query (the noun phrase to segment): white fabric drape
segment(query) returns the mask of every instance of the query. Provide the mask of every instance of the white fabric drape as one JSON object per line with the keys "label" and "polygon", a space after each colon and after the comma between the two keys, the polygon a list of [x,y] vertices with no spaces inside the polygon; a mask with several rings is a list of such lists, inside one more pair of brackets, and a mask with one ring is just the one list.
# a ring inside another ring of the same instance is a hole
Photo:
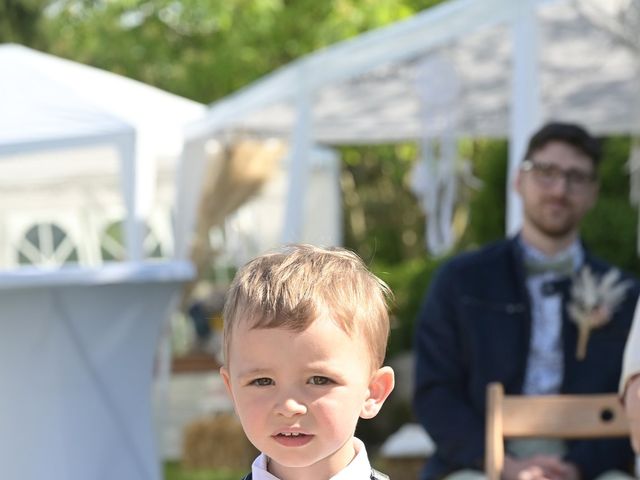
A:
{"label": "white fabric drape", "polygon": [[[421,158],[413,172],[412,188],[418,197],[422,208],[426,215],[425,237],[428,251],[435,255],[440,255],[453,247],[454,239],[452,222],[455,205],[458,195],[458,188],[456,175],[457,145],[457,129],[458,125],[457,106],[459,102],[459,85],[457,75],[453,65],[443,56],[438,55],[426,59],[419,65],[416,76],[416,89],[419,95],[422,124],[421,149]],[[435,138],[440,139],[436,146]]]}
{"label": "white fabric drape", "polygon": [[183,281],[193,273],[188,263],[140,266],[115,265],[99,270],[72,269],[58,272],[27,271],[0,273],[0,323],[4,332],[0,336],[0,374],[2,393],[0,397],[0,460],[3,477],[24,480],[83,480],[92,479],[115,480],[160,480],[160,474],[151,421],[151,390],[155,348],[170,305]]}

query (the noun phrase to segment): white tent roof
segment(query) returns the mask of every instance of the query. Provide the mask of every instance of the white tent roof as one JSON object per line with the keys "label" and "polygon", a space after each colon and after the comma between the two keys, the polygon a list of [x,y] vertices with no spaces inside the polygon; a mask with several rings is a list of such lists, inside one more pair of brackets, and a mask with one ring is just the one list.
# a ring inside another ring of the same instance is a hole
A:
{"label": "white tent roof", "polygon": [[17,150],[46,148],[51,145],[70,144],[75,145],[80,139],[102,138],[135,131],[137,135],[152,137],[155,151],[166,154],[179,153],[182,147],[182,128],[185,123],[199,118],[204,113],[204,107],[198,103],[116,74],[53,56],[17,44],[1,44],[0,49],[0,106],[0,153]]}
{"label": "white tent roof", "polygon": [[[311,96],[313,139],[325,143],[378,143],[419,137],[425,128],[420,108],[419,68],[422,62],[438,54],[452,64],[460,85],[459,114],[461,134],[505,137],[509,134],[509,111],[512,77],[514,43],[512,26],[529,2],[536,7],[538,38],[541,118],[557,117],[580,120],[599,133],[640,131],[640,112],[629,99],[637,94],[637,73],[632,51],[619,43],[604,28],[617,20],[616,14],[638,0],[540,0],[515,2],[508,0],[453,0],[385,28],[373,31],[302,58],[280,69],[233,95],[213,104],[206,118],[195,125],[191,131],[194,136],[231,128],[272,132],[289,132],[297,118],[295,104],[301,89]],[[438,118],[429,118],[430,124],[438,124]]]}
{"label": "white tent roof", "polygon": [[[15,170],[16,156],[26,153],[36,152],[40,154],[55,149],[74,149],[89,145],[109,146],[120,160],[120,172],[124,198],[128,212],[126,227],[129,260],[140,259],[144,222],[153,194],[156,166],[159,157],[177,157],[183,149],[183,126],[201,117],[206,109],[200,104],[122,76],[39,52],[20,45],[1,44],[0,52],[0,167],[3,158],[12,160],[8,162]],[[48,174],[58,177],[66,170],[72,178],[79,174],[77,162],[55,160],[52,155],[50,165],[43,162],[38,177]],[[91,158],[85,154],[86,164],[80,171],[96,167],[100,157]]]}
{"label": "white tent roof", "polygon": [[[310,143],[374,143],[439,136],[455,110],[456,135],[511,137],[511,169],[522,154],[528,134],[545,118],[580,121],[597,133],[640,132],[640,93],[638,83],[638,20],[628,13],[638,13],[638,0],[452,0],[408,19],[309,55],[278,70],[233,95],[213,104],[205,118],[188,129],[192,147],[218,132],[234,130],[287,134],[294,132],[295,159],[303,164]],[[290,185],[290,231],[299,231],[304,174],[296,179],[302,186]],[[442,62],[453,74],[439,78],[441,70],[434,69],[423,75],[428,62]],[[455,94],[446,91],[452,78],[458,88]],[[453,95],[451,103],[438,105],[442,96]],[[625,31],[619,23],[629,22],[632,27]],[[510,225],[516,210],[512,208]],[[619,17],[626,9],[627,17]]]}

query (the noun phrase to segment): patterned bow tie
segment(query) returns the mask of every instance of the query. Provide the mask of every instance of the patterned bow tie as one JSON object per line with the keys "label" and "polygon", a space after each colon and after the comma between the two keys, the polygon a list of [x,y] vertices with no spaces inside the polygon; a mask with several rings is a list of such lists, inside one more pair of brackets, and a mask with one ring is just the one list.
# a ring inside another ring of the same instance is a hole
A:
{"label": "patterned bow tie", "polygon": [[567,257],[560,260],[550,261],[545,261],[528,258],[525,259],[525,268],[527,275],[538,275],[551,272],[563,276],[570,276],[573,272],[573,258]]}

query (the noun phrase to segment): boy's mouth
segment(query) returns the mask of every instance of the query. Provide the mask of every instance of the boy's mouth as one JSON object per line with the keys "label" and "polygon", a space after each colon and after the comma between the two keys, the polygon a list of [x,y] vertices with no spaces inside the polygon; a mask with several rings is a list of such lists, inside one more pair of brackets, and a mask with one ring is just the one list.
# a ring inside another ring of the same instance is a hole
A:
{"label": "boy's mouth", "polygon": [[280,432],[272,437],[280,444],[286,446],[292,447],[301,446],[305,445],[311,441],[313,437],[313,435],[308,434],[300,432]]}

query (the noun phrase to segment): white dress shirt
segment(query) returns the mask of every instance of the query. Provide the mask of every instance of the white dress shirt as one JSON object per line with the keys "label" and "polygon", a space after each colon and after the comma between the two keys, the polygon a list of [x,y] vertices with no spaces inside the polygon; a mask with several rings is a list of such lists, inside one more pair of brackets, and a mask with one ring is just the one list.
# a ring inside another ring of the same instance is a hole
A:
{"label": "white dress shirt", "polygon": [[[562,339],[562,299],[560,293],[548,294],[543,294],[542,287],[544,283],[559,279],[559,273],[549,271],[542,273],[528,276],[526,281],[531,301],[531,315],[532,321],[530,343],[523,389],[523,393],[529,395],[558,393],[562,384],[564,359]],[[572,259],[575,271],[584,262],[584,252],[580,242],[576,240],[573,244],[563,251],[551,257],[546,255],[522,241],[525,258],[552,263],[568,257]]]}
{"label": "white dress shirt", "polygon": [[[371,475],[371,466],[367,454],[366,449],[362,441],[354,437],[353,439],[356,455],[352,461],[343,469],[328,480],[369,480]],[[262,452],[254,461],[252,465],[252,480],[281,480],[267,471],[268,461],[268,457]]]}

